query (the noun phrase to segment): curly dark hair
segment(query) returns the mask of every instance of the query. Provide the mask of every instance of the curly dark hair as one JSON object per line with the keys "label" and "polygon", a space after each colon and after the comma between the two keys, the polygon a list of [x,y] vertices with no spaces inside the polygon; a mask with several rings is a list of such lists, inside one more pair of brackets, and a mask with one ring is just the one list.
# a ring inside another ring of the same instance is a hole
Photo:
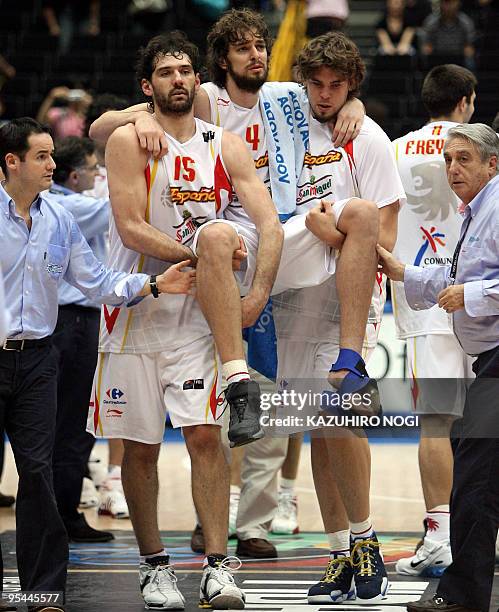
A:
{"label": "curly dark hair", "polygon": [[310,78],[316,70],[324,66],[338,73],[350,82],[350,95],[355,96],[359,95],[361,84],[366,70],[357,45],[341,32],[329,32],[313,39],[308,42],[299,54],[297,60],[298,73],[301,80],[304,81]]}
{"label": "curly dark hair", "polygon": [[220,65],[221,60],[226,60],[230,45],[246,40],[248,33],[253,33],[262,38],[266,46],[268,55],[270,54],[273,41],[266,23],[260,14],[247,8],[228,10],[213,26],[208,34],[207,41],[207,66],[210,80],[220,87],[225,87],[227,72]]}
{"label": "curly dark hair", "polygon": [[135,67],[137,80],[140,86],[143,79],[150,81],[159,59],[167,55],[177,58],[181,55],[187,55],[190,59],[194,72],[198,73],[200,69],[200,60],[199,51],[196,45],[189,41],[185,33],[179,30],[175,30],[166,34],[161,34],[150,39],[146,46],[139,49]]}

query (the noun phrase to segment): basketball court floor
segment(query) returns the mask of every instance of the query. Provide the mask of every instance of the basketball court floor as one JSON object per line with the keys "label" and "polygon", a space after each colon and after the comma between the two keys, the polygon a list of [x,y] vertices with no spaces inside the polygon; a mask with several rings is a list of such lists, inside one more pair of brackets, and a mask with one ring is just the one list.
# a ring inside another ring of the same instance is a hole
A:
{"label": "basketball court floor", "polygon": [[[403,612],[406,604],[434,591],[437,580],[398,577],[394,570],[396,560],[403,556],[410,556],[421,534],[424,506],[422,502],[417,460],[417,445],[413,442],[403,443],[399,440],[395,443],[377,442],[372,445],[372,517],[381,541],[391,584],[386,599],[382,603],[366,606],[353,603],[334,605],[308,605],[306,599],[307,588],[320,578],[327,562],[327,544],[314,491],[310,466],[310,444],[304,444],[297,485],[300,533],[294,536],[270,536],[280,555],[277,560],[243,559],[243,565],[235,577],[247,594],[247,609],[259,612],[324,612],[328,611]],[[71,544],[66,608],[70,612],[110,611],[138,612],[144,608],[138,589],[138,552],[129,520],[115,520],[97,515],[95,509],[86,510],[87,520],[95,527],[113,530],[116,540],[107,544]],[[176,569],[180,588],[187,600],[186,611],[198,610],[202,556],[193,554],[189,547],[190,533],[196,522],[190,495],[190,463],[183,441],[170,430],[161,452],[159,468],[161,492],[159,506],[160,528]],[[0,509],[0,517],[5,573],[4,590],[19,590],[15,558],[15,522],[13,509]],[[17,481],[11,451],[7,444],[6,464],[1,489],[4,493],[15,494]],[[495,587],[491,611],[496,612],[499,607],[499,566],[496,570]],[[96,454],[107,462],[107,447],[105,443],[97,443]],[[229,540],[229,555],[235,551],[235,540]]]}

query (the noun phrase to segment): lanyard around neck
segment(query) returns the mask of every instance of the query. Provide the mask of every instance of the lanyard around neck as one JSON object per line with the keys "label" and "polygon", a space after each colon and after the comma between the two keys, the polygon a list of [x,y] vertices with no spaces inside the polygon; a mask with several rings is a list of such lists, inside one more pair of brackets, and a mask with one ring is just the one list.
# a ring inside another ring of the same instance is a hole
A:
{"label": "lanyard around neck", "polygon": [[462,245],[466,236],[472,218],[471,214],[465,222],[465,225],[463,233],[460,239],[457,244],[455,249],[451,266],[450,277],[449,275],[450,280],[450,284],[454,285],[456,277],[457,267],[458,260]]}

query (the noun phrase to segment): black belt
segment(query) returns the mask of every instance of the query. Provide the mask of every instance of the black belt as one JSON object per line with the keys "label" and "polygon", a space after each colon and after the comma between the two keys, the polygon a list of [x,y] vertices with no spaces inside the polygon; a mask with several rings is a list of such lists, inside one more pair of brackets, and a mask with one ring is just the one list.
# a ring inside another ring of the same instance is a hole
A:
{"label": "black belt", "polygon": [[6,339],[1,347],[3,350],[12,351],[22,351],[28,349],[37,348],[41,348],[47,346],[51,344],[51,336],[50,336],[39,339]]}
{"label": "black belt", "polygon": [[67,304],[63,305],[59,305],[59,311],[74,311],[83,313],[87,313],[91,312],[100,314],[100,309],[93,306],[86,306],[74,304]]}

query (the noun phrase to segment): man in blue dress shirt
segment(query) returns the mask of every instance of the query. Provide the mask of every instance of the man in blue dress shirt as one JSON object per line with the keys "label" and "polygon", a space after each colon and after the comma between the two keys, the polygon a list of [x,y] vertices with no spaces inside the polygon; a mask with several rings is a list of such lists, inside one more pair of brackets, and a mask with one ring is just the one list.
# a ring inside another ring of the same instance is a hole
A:
{"label": "man in blue dress shirt", "polygon": [[[56,431],[53,462],[54,487],[58,509],[71,541],[80,542],[105,542],[113,539],[112,533],[95,529],[88,525],[84,514],[78,512],[82,484],[94,439],[86,430],[88,407],[97,359],[100,313],[100,302],[86,298],[78,289],[63,280],[58,290],[59,300],[59,312],[53,342],[58,354],[58,389]],[[54,182],[46,196],[48,200],[57,202],[73,215],[79,227],[97,259],[107,261],[107,233],[109,224],[110,204],[109,199],[100,199],[82,194],[85,190],[93,188],[99,169],[94,144],[90,139],[71,136],[58,141],[54,157],[56,165],[53,176]]]}
{"label": "man in blue dress shirt", "polygon": [[433,598],[407,605],[408,612],[488,612],[490,603],[494,575],[495,545],[499,523],[499,383],[493,379],[499,379],[499,177],[496,172],[499,153],[499,138],[491,128],[480,123],[453,127],[448,132],[444,153],[449,185],[462,201],[463,221],[460,238],[454,254],[452,265],[419,267],[402,264],[383,248],[378,246],[382,269],[393,281],[403,281],[408,304],[417,311],[437,304],[453,317],[454,333],[466,353],[477,357],[473,364],[476,378],[468,389],[462,422],[457,422],[459,438],[455,440],[454,461],[454,475],[451,502],[450,538],[453,561],[444,573]]}
{"label": "man in blue dress shirt", "polygon": [[[50,337],[55,328],[58,310],[58,288],[62,279],[77,287],[89,299],[118,306],[129,303],[138,296],[149,295],[155,282],[160,292],[186,293],[190,288],[194,273],[181,272],[187,262],[181,262],[155,278],[142,274],[131,275],[106,269],[91,251],[72,215],[61,206],[40,196],[40,192],[50,187],[55,166],[52,156],[53,142],[46,129],[29,117],[6,122],[0,129],[0,166],[6,177],[0,187],[0,230],[1,242],[0,263],[4,276],[6,303],[10,320],[7,337],[0,349],[0,433],[5,429],[10,439],[19,475],[19,485],[16,510],[17,532],[17,556],[20,584],[23,591],[53,592],[65,590],[68,555],[67,533],[58,512],[53,489],[51,466],[56,414],[57,364]],[[64,610],[58,606],[33,606],[29,611]]]}

